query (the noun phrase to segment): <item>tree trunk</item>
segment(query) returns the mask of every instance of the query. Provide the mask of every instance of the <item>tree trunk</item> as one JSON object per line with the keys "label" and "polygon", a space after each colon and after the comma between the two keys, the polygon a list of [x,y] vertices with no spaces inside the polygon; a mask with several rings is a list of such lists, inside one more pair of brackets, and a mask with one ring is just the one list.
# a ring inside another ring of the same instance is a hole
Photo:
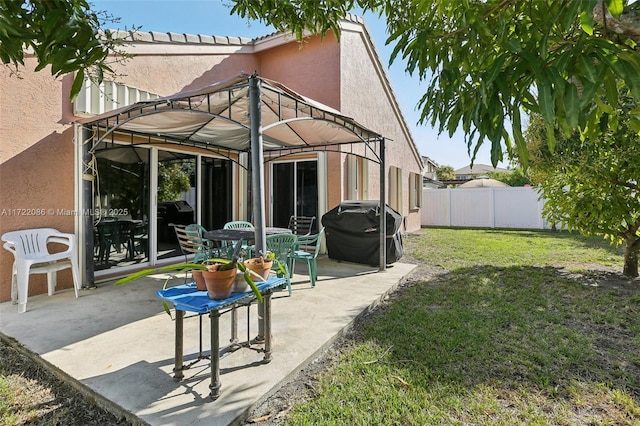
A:
{"label": "tree trunk", "polygon": [[[619,17],[614,17],[610,14],[605,5],[603,0],[598,0],[596,5],[593,10],[594,14],[594,21],[602,25],[610,32],[614,34],[623,34],[635,41],[636,43],[640,42],[640,8],[625,6],[624,11]],[[613,37],[610,36],[607,38],[611,39]]]}
{"label": "tree trunk", "polygon": [[629,277],[634,278],[639,276],[638,269],[638,253],[640,250],[640,239],[634,235],[627,238],[624,259],[623,275]]}

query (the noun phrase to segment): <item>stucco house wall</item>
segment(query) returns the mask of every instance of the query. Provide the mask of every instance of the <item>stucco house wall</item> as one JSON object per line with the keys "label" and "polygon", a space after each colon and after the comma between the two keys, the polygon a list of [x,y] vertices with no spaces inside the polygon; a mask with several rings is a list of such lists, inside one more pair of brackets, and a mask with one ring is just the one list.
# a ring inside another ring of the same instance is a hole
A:
{"label": "stucco house wall", "polygon": [[[341,39],[341,111],[347,115],[356,117],[359,122],[381,134],[386,138],[386,165],[396,167],[402,170],[402,205],[399,212],[405,217],[407,230],[412,231],[420,228],[420,211],[409,207],[409,173],[422,174],[422,161],[400,109],[385,71],[365,26],[354,22],[344,25]],[[369,167],[369,199],[377,199],[379,192],[379,168]],[[387,195],[391,191],[387,185]]]}
{"label": "stucco house wall", "polygon": [[[337,43],[333,34],[328,34],[324,40],[320,37],[313,37],[306,40],[301,44],[290,37],[284,37],[283,40],[290,40],[285,44],[277,45],[266,50],[259,51],[258,56],[260,60],[259,76],[276,80],[305,96],[325,104],[336,109],[340,109],[340,68],[341,46]],[[261,49],[259,43],[256,48]]]}
{"label": "stucco house wall", "polygon": [[[32,58],[27,58],[25,65],[19,76],[11,75],[9,68],[0,66],[0,235],[11,230],[40,227],[54,227],[63,232],[74,232],[74,217],[58,214],[58,210],[74,210],[74,162],[73,127],[68,124],[72,118],[70,100],[63,94],[69,92],[71,77],[54,80],[47,68],[37,73],[33,73],[36,63]],[[0,252],[0,301],[10,300],[10,276],[13,260],[12,254],[2,248]],[[44,274],[32,277],[30,288],[30,294],[39,294],[48,291]],[[69,270],[60,272],[60,283],[72,281]]]}
{"label": "stucco house wall", "polygon": [[[364,27],[358,20],[344,22],[346,27],[339,44],[333,35],[309,37],[302,46],[290,36],[274,34],[256,40],[156,33],[141,33],[125,48],[134,58],[113,65],[119,83],[162,96],[207,85],[235,75],[242,71],[249,73],[256,71],[263,77],[279,81],[302,94],[339,110],[389,139],[386,152],[387,166],[401,167],[408,174],[410,170],[420,174],[421,165],[417,151],[397,106],[387,78]],[[54,227],[66,232],[74,232],[75,217],[56,213],[63,210],[72,211],[78,209],[74,179],[78,181],[79,167],[75,161],[75,135],[73,107],[69,99],[71,75],[55,81],[46,70],[34,73],[35,59],[29,58],[20,80],[10,74],[7,68],[0,69],[0,95],[0,207],[0,234],[11,230],[41,227]],[[347,154],[327,153],[327,207],[332,208],[345,198],[345,179]],[[13,256],[5,250],[0,250],[0,301],[10,300],[10,274]],[[377,164],[369,167],[369,199],[379,199],[379,169]],[[401,212],[407,219],[407,231],[420,228],[420,211],[411,211],[407,205]],[[29,295],[46,293],[45,276],[31,276]],[[70,274],[66,270],[58,281],[60,288],[71,287]],[[42,214],[25,215],[11,214],[18,209],[39,209]]]}

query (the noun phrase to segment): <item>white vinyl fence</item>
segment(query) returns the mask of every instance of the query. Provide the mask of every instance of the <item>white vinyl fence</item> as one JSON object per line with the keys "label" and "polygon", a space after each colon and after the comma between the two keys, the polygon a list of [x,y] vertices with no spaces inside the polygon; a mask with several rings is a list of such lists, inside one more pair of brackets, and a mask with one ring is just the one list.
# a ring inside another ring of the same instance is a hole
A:
{"label": "white vinyl fence", "polygon": [[423,200],[421,220],[422,226],[476,227],[484,228],[544,229],[552,228],[543,218],[541,213],[544,203],[535,189],[528,187],[509,187],[507,188],[458,188],[436,189],[423,189]]}

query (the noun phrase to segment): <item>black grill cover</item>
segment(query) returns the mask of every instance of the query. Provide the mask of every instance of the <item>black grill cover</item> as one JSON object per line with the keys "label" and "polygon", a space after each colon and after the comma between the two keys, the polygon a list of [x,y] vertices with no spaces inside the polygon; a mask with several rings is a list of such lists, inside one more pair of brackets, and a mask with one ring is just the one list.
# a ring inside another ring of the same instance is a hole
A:
{"label": "black grill cover", "polygon": [[[329,257],[336,260],[341,260],[371,265],[379,265],[379,235],[380,213],[379,202],[375,200],[365,201],[345,201],[322,216],[321,222],[325,229],[326,240]],[[388,264],[396,261],[402,257],[403,253],[402,238],[399,230],[402,223],[402,216],[386,204],[386,260]]]}

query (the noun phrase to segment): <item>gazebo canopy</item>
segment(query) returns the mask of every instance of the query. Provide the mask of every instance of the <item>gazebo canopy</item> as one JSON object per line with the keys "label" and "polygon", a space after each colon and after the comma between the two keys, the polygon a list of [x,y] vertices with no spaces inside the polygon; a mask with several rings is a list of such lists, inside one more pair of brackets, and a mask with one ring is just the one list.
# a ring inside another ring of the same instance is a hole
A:
{"label": "gazebo canopy", "polygon": [[77,120],[83,126],[92,128],[98,132],[93,141],[93,150],[100,142],[116,140],[135,144],[170,143],[196,147],[219,152],[242,152],[251,151],[251,124],[249,82],[252,77],[260,82],[260,99],[262,146],[265,153],[284,150],[288,151],[331,150],[341,144],[366,143],[369,148],[366,154],[367,158],[378,163],[380,159],[376,145],[382,137],[332,108],[296,93],[282,84],[268,79],[242,73],[232,78],[195,90],[186,91],[148,101],[143,101],[93,117]]}

